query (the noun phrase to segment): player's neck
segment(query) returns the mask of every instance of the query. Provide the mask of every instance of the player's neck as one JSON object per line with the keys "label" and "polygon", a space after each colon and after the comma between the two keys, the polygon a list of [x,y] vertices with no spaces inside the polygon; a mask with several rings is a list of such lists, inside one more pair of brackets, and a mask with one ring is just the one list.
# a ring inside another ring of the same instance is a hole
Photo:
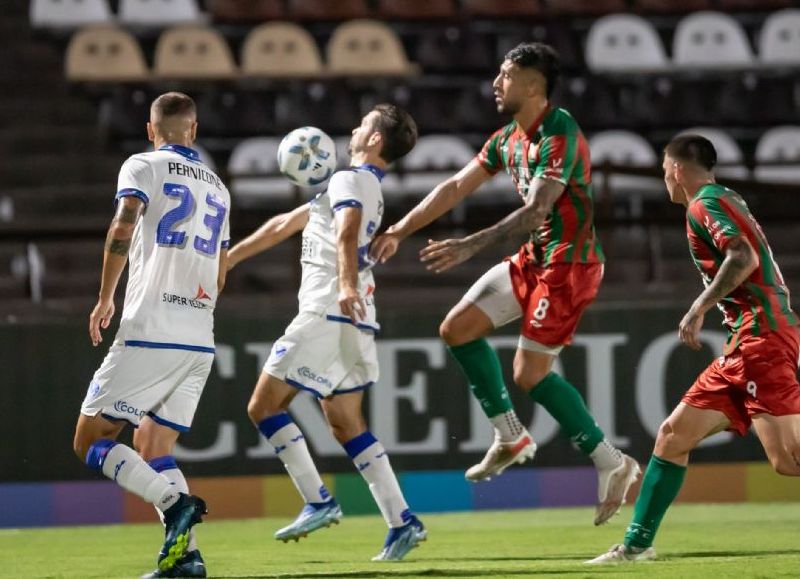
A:
{"label": "player's neck", "polygon": [[370,154],[369,152],[357,152],[352,155],[351,160],[351,165],[356,167],[367,164],[375,166],[385,172],[387,168],[387,163],[382,158],[377,155]]}
{"label": "player's neck", "polygon": [[162,138],[157,136],[153,141],[154,149],[157,150],[166,145],[176,145],[189,148],[193,148],[193,142],[191,139],[169,138]]}
{"label": "player's neck", "polygon": [[694,180],[687,184],[684,188],[687,194],[687,199],[689,200],[694,199],[702,188],[707,185],[716,183],[713,175]]}
{"label": "player's neck", "polygon": [[532,126],[542,115],[547,109],[549,105],[549,101],[545,98],[536,98],[527,102],[514,116],[514,118],[521,130],[527,132]]}

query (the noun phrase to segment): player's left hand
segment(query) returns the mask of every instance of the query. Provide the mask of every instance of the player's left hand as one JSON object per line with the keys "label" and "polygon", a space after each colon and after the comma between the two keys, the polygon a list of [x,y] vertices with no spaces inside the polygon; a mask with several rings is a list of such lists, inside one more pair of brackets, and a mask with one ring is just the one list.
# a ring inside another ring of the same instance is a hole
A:
{"label": "player's left hand", "polygon": [[427,264],[426,268],[430,271],[437,273],[447,270],[465,261],[470,258],[475,254],[476,250],[472,244],[466,239],[448,239],[443,241],[428,240],[428,245],[420,251],[420,257],[421,261]]}
{"label": "player's left hand", "polygon": [[356,323],[361,320],[365,319],[367,310],[363,300],[356,290],[352,289],[343,289],[339,291],[338,302],[341,312],[346,316],[350,317],[353,322]]}
{"label": "player's left hand", "polygon": [[100,329],[107,329],[114,314],[115,310],[113,299],[108,301],[100,299],[91,313],[89,319],[89,333],[93,346],[96,346],[103,341]]}
{"label": "player's left hand", "polygon": [[700,350],[702,346],[699,337],[702,327],[704,319],[704,314],[698,312],[692,307],[684,316],[679,325],[679,339],[691,348],[695,350]]}

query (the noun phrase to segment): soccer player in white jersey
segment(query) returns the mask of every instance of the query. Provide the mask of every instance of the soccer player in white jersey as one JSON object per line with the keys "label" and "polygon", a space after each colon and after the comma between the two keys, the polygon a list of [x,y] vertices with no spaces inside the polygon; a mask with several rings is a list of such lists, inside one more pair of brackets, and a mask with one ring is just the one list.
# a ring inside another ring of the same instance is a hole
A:
{"label": "soccer player in white jersey", "polygon": [[[172,454],[179,433],[188,431],[214,358],[213,315],[216,300],[225,280],[229,229],[230,194],[219,178],[201,162],[193,146],[197,128],[195,103],[185,94],[172,92],[161,95],[152,103],[147,131],[155,151],[131,156],[120,169],[116,199],[116,212],[106,238],[99,298],[89,318],[89,334],[94,347],[103,341],[101,330],[107,328],[115,312],[114,294],[126,262],[130,264],[123,311],[118,333],[99,369],[94,375],[80,410],[73,447],[80,460],[153,505],[162,513],[167,535],[152,577],[206,577],[206,571],[191,530],[206,511],[203,500],[188,494],[188,486]],[[114,441],[127,423],[137,427],[132,441],[136,450]]]}
{"label": "soccer player in white jersey", "polygon": [[320,528],[339,522],[343,511],[325,487],[311,457],[303,435],[286,410],[296,394],[304,389],[318,398],[334,436],[344,448],[367,483],[390,530],[382,550],[373,560],[400,560],[427,535],[425,528],[409,509],[383,446],[367,428],[361,409],[364,390],[378,380],[375,334],[378,330],[374,299],[375,285],[368,256],[369,245],[382,220],[383,204],[380,184],[388,164],[405,155],[416,144],[417,128],[409,114],[394,105],[380,104],[367,114],[353,132],[350,144],[351,168],[334,174],[325,193],[290,212],[271,218],[258,230],[230,250],[230,267],[283,241],[302,229],[302,279],[299,295],[299,313],[274,345],[247,407],[250,418],[274,448],[306,504],[295,521],[275,534],[276,540],[297,540]]}

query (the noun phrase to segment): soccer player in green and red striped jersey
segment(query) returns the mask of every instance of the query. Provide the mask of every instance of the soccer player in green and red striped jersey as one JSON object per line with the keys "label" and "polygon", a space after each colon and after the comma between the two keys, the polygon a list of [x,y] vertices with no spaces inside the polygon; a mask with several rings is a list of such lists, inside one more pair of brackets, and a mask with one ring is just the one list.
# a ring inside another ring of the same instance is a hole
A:
{"label": "soccer player in green and red striped jersey", "polygon": [[558,55],[551,47],[538,43],[524,43],[508,52],[493,83],[498,111],[514,118],[491,136],[478,156],[459,172],[436,187],[423,201],[373,242],[372,255],[383,262],[394,254],[401,240],[441,216],[502,169],[511,174],[523,205],[493,226],[463,238],[432,242],[420,253],[429,270],[439,273],[459,264],[487,246],[529,232],[530,240],[516,254],[491,268],[469,290],[443,321],[439,332],[468,379],[470,387],[495,429],[495,439],[482,461],[467,470],[466,479],[475,482],[501,474],[509,465],[531,459],[537,447],[512,408],[497,355],[485,339],[494,329],[521,318],[520,336],[514,363],[514,381],[553,416],[578,449],[592,458],[598,471],[598,504],[594,524],[602,524],[617,512],[640,469],[635,461],[611,445],[595,422],[577,389],[551,369],[563,346],[570,343],[583,312],[596,295],[602,277],[604,257],[595,230],[588,144],[575,120],[566,110],[554,107],[549,100],[559,75]]}
{"label": "soccer player in green and red striped jersey", "polygon": [[687,232],[692,257],[703,278],[705,287],[679,324],[680,339],[694,349],[700,349],[699,337],[705,313],[716,304],[722,311],[729,337],[721,356],[714,360],[698,378],[660,428],[635,506],[634,517],[627,530],[623,544],[615,545],[606,553],[587,563],[593,564],[621,563],[655,559],[653,540],[663,517],[682,486],[690,452],[707,436],[726,429],[744,436],[752,424],[774,469],[782,475],[800,476],[800,385],[797,379],[798,355],[800,351],[797,316],[791,309],[788,291],[763,232],[740,195],[726,187],[716,184],[712,170],[716,162],[716,152],[711,142],[698,134],[675,137],[665,148],[663,165],[666,185],[672,201],[687,206]]}

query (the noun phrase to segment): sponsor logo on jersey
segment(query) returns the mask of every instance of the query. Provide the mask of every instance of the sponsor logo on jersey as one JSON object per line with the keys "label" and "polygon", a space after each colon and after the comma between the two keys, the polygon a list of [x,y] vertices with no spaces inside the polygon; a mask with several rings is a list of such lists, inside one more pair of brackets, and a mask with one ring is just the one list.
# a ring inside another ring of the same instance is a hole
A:
{"label": "sponsor logo on jersey", "polygon": [[115,402],[113,406],[114,410],[120,413],[133,415],[141,418],[145,415],[145,411],[141,410],[130,405],[125,401],[120,401]]}
{"label": "sponsor logo on jersey", "polygon": [[200,300],[205,299],[209,300],[212,298],[205,291],[202,287],[202,285],[198,285],[198,289],[197,294],[194,299],[196,300]]}
{"label": "sponsor logo on jersey", "polygon": [[[196,309],[206,309],[210,307],[210,305],[203,302],[202,299],[210,300],[211,298],[200,287],[199,289],[198,296],[193,298],[165,292],[162,293],[162,302],[181,307],[190,307]],[[200,294],[202,290],[202,297]]]}
{"label": "sponsor logo on jersey", "polygon": [[100,383],[94,380],[90,384],[87,393],[86,400],[90,400],[94,399],[98,395],[101,388]]}
{"label": "sponsor logo on jersey", "polygon": [[328,387],[329,388],[333,388],[332,383],[327,378],[318,375],[313,372],[309,367],[303,366],[298,369],[298,374],[303,377],[311,380],[317,383]]}

